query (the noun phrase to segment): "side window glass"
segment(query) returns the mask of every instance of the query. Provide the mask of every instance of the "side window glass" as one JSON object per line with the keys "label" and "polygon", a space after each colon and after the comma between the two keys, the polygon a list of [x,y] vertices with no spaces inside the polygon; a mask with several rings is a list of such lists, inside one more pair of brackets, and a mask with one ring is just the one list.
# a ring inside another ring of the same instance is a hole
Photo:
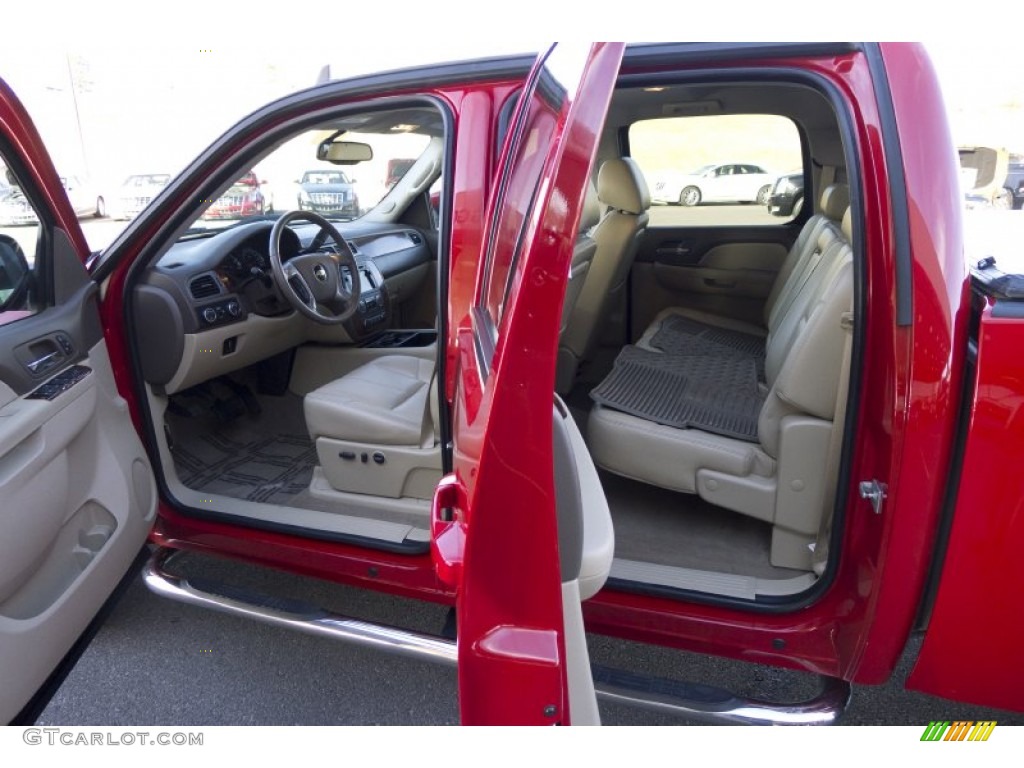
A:
{"label": "side window glass", "polygon": [[650,227],[703,226],[759,226],[784,224],[799,213],[804,175],[801,140],[797,125],[788,118],[776,115],[740,114],[650,119],[636,122],[629,129],[630,152],[647,179],[653,203],[650,213]]}
{"label": "side window glass", "polygon": [[0,326],[22,319],[39,311],[40,305],[37,281],[36,258],[41,228],[40,219],[36,207],[29,198],[18,179],[0,155]]}

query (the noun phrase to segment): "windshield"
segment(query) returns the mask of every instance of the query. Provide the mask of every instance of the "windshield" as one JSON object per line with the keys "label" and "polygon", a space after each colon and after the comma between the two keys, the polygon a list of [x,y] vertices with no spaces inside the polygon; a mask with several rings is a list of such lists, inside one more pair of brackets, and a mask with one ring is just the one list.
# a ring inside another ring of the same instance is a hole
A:
{"label": "windshield", "polygon": [[[194,237],[208,230],[221,229],[259,218],[272,219],[292,210],[311,211],[335,222],[351,221],[367,215],[387,196],[402,207],[409,201],[404,197],[424,190],[399,183],[426,153],[439,153],[443,143],[435,134],[441,125],[436,111],[417,108],[349,116],[327,125],[306,131],[282,143],[239,176],[216,197],[210,200],[185,234]],[[358,144],[359,157],[333,163],[319,158],[328,156],[326,147],[334,147],[336,152],[355,152]]]}
{"label": "windshield", "polygon": [[713,164],[704,165],[691,172],[690,176],[691,175],[696,176],[700,176],[713,169],[717,167],[717,166]]}

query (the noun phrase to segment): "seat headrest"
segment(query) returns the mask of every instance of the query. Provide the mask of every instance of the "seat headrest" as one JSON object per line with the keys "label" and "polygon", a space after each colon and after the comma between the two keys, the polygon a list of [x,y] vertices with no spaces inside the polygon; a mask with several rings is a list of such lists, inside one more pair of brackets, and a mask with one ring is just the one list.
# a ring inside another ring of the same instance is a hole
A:
{"label": "seat headrest", "polygon": [[597,190],[593,182],[588,182],[579,228],[579,232],[587,232],[599,222],[601,215],[601,205],[598,199]]}
{"label": "seat headrest", "polygon": [[848,243],[852,244],[852,207],[848,207],[842,218],[841,228],[842,232]]}
{"label": "seat headrest", "polygon": [[820,203],[821,213],[831,220],[836,222],[840,222],[849,205],[849,187],[845,184],[838,183],[828,186],[823,190]]}
{"label": "seat headrest", "polygon": [[648,186],[637,164],[630,158],[620,158],[606,161],[602,164],[598,177],[598,197],[601,202],[617,210],[636,215],[643,213],[650,207],[650,195]]}

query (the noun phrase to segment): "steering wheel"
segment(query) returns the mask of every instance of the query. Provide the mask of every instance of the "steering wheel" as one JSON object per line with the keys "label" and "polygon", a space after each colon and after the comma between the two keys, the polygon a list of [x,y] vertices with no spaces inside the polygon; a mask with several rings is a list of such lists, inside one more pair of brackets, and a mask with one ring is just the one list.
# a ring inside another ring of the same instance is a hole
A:
{"label": "steering wheel", "polygon": [[[269,258],[274,279],[281,292],[298,312],[321,324],[340,324],[349,319],[358,308],[360,295],[360,280],[357,262],[346,242],[330,222],[315,212],[296,210],[285,213],[277,219],[270,233]],[[286,226],[297,220],[318,224],[320,230],[310,247],[287,261],[281,261],[281,239]],[[336,251],[321,250],[328,237],[336,243]],[[349,288],[342,277],[342,268],[347,268],[351,279]]]}

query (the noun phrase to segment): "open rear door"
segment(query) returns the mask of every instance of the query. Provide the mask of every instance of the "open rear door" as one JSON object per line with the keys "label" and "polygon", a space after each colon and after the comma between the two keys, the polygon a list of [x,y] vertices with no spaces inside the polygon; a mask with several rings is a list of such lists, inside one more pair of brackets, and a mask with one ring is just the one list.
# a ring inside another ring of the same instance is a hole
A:
{"label": "open rear door", "polygon": [[571,454],[572,428],[553,411],[555,359],[562,302],[585,189],[622,54],[620,44],[598,44],[589,49],[558,46],[540,57],[526,84],[510,124],[489,205],[488,224],[477,274],[474,306],[458,327],[458,368],[453,412],[454,472],[443,480],[434,499],[433,549],[439,575],[457,588],[459,680],[462,719],[465,724],[564,724],[597,721],[576,590],[582,529],[558,524],[556,516],[565,488],[556,489],[554,461]]}

